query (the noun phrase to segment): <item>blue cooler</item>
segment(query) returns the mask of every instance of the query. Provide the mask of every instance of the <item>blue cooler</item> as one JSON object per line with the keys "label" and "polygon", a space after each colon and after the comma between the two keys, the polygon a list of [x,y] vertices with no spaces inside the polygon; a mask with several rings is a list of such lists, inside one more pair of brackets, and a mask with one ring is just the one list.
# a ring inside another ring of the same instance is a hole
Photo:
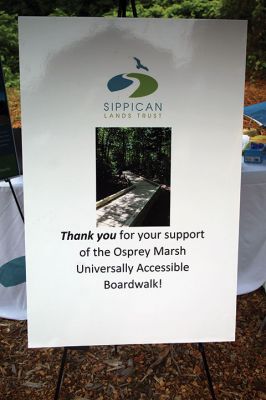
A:
{"label": "blue cooler", "polygon": [[266,160],[266,147],[263,143],[259,143],[251,142],[248,146],[244,151],[243,153],[244,157],[244,162],[249,163],[254,163],[259,164],[257,163],[262,163],[265,158]]}

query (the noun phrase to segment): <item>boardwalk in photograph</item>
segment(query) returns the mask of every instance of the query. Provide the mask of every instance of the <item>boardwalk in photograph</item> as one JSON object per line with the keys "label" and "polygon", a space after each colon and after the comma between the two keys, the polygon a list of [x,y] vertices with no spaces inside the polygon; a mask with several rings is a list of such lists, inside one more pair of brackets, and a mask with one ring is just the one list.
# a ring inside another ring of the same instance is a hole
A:
{"label": "boardwalk in photograph", "polygon": [[[121,191],[119,197],[113,198],[114,194],[107,199],[112,200],[96,209],[97,219],[97,227],[112,227],[133,226],[138,224],[149,208],[159,190],[160,185],[151,182],[140,176],[138,176],[129,171],[125,171],[124,174],[131,184],[131,189],[128,189]],[[96,203],[101,205],[101,202]],[[104,203],[105,199],[101,201]]]}

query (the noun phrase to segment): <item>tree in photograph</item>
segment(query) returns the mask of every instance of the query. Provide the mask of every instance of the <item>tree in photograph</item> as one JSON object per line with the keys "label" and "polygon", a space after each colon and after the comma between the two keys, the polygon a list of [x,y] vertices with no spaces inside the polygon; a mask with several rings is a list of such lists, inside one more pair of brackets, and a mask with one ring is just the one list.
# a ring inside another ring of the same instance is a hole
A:
{"label": "tree in photograph", "polygon": [[97,184],[97,198],[99,193],[105,194],[105,187],[113,186],[115,189],[119,183],[123,185],[122,176],[123,171],[128,170],[159,183],[170,185],[170,155],[171,133],[169,128],[98,128],[96,136]]}

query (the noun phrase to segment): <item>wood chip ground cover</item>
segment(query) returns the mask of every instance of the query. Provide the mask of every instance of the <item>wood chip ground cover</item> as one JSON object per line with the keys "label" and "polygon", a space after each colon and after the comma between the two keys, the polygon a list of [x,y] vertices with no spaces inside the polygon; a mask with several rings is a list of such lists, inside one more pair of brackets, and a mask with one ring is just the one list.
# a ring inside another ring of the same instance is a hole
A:
{"label": "wood chip ground cover", "polygon": [[[90,347],[86,351],[69,350],[60,400],[106,399],[119,400],[193,400],[210,399],[201,357],[197,344],[143,345],[119,346],[117,355],[113,346],[104,346]],[[266,298],[264,289],[260,288],[255,292],[237,297],[237,320],[236,341],[225,343],[206,343],[205,348],[212,376],[217,399],[229,400],[266,400],[265,359],[265,328],[261,329],[263,320],[266,314]],[[1,353],[0,372],[0,398],[4,400],[53,400],[63,349],[59,348],[37,349],[27,349],[27,321],[15,321],[0,319],[0,349]]]}

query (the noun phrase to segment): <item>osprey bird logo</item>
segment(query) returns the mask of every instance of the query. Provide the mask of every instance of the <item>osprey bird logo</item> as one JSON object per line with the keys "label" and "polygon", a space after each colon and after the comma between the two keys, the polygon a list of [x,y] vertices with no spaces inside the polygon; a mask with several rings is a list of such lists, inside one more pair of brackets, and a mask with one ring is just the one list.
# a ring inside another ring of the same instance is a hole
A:
{"label": "osprey bird logo", "polygon": [[[158,86],[158,82],[152,77],[142,73],[133,72],[129,73],[123,73],[115,76],[110,79],[107,84],[108,89],[112,92],[119,91],[125,89],[134,84],[134,83],[137,78],[139,85],[129,97],[131,98],[144,97],[149,95],[153,93],[157,90]],[[149,68],[142,64],[139,58],[133,57],[137,64],[136,65],[136,69],[143,69],[149,72]],[[135,78],[134,80],[129,78]]]}
{"label": "osprey bird logo", "polygon": [[147,71],[149,71],[149,69],[145,66],[142,64],[141,63],[140,59],[139,59],[135,57],[133,57],[137,63],[136,68],[139,69],[143,69]]}

